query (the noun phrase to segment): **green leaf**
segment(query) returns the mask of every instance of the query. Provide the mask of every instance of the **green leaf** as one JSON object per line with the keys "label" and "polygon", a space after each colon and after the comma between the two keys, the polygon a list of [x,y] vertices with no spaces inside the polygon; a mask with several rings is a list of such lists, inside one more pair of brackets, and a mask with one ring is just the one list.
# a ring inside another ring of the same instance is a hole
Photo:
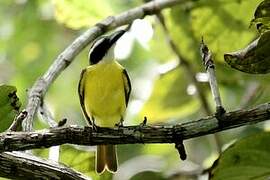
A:
{"label": "green leaf", "polygon": [[94,154],[93,152],[89,152],[82,150],[76,148],[71,146],[65,145],[63,146],[61,146],[60,161],[60,162],[64,163],[69,166],[83,173],[88,173],[92,171],[94,171],[94,160],[95,162]]}
{"label": "green leaf", "polygon": [[170,23],[170,32],[172,32],[172,36],[182,53],[184,57],[191,61],[195,62],[199,67],[199,63],[200,58],[198,49],[202,36],[207,43],[212,52],[214,52],[215,60],[218,61],[223,62],[223,56],[224,52],[229,52],[242,47],[251,41],[255,34],[251,29],[248,29],[250,20],[251,19],[256,6],[260,0],[253,0],[239,1],[235,0],[221,1],[214,1],[202,0],[200,1],[186,4],[186,6],[176,6],[172,8],[170,15],[171,22]]}
{"label": "green leaf", "polygon": [[270,31],[266,31],[266,32],[262,34],[258,41],[255,41],[243,49],[232,53],[227,53],[223,56],[225,60],[231,67],[244,72],[255,74],[260,74],[269,73],[270,71]]}
{"label": "green leaf", "polygon": [[155,83],[153,91],[149,99],[144,106],[141,112],[141,116],[145,116],[148,118],[148,122],[152,123],[155,122],[161,122],[165,120],[163,119],[168,119],[177,117],[186,116],[191,114],[198,109],[200,104],[197,99],[192,96],[188,95],[186,90],[188,85],[184,72],[179,68],[164,75],[157,79]]}
{"label": "green leaf", "polygon": [[76,29],[87,26],[88,27],[92,25],[97,22],[101,19],[113,13],[112,9],[106,1],[93,0],[90,2],[87,0],[54,0],[55,10],[55,14],[57,21],[66,25],[71,28]]}
{"label": "green leaf", "polygon": [[96,180],[102,179],[107,180],[111,179],[111,174],[107,172],[103,173],[102,175],[98,175],[95,171],[95,152],[86,150],[88,148],[86,147],[75,146],[63,145],[65,146],[61,146],[60,161],[61,162],[67,165],[72,168],[73,168],[86,175],[92,178],[93,179],[98,179]]}
{"label": "green leaf", "polygon": [[264,1],[260,3],[256,10],[254,14],[254,18],[251,22],[251,26],[253,24],[255,24],[257,28],[260,33],[264,33],[265,31],[270,30],[270,0],[264,0]]}
{"label": "green leaf", "polygon": [[11,124],[12,123],[14,118],[18,112],[21,105],[21,104],[16,94],[17,90],[16,87],[8,85],[0,85],[0,124],[1,124],[0,128],[0,132],[2,132],[8,128]]}
{"label": "green leaf", "polygon": [[90,0],[92,1],[86,0],[53,0],[53,1],[55,8],[55,16],[57,21],[64,24],[69,27],[73,29],[80,29],[78,28],[88,27],[93,25],[104,18],[105,18],[121,11],[126,8],[134,6],[137,3],[127,1],[127,2],[120,0],[101,0],[103,1],[97,0]]}
{"label": "green leaf", "polygon": [[214,164],[212,168],[210,173],[211,179],[216,180],[223,180],[231,179],[235,180],[260,179],[267,179],[267,177],[270,177],[270,145],[269,147],[270,141],[270,132],[265,132],[259,134],[253,135],[238,141],[223,152],[218,160]]}

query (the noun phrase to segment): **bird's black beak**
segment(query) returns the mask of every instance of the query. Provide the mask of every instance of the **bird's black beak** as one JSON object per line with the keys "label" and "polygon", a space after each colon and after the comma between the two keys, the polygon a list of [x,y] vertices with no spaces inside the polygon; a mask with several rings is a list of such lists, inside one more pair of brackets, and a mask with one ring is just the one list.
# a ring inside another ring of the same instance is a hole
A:
{"label": "bird's black beak", "polygon": [[120,30],[115,32],[111,35],[110,35],[109,40],[111,47],[115,42],[116,44],[116,41],[127,31],[125,30]]}

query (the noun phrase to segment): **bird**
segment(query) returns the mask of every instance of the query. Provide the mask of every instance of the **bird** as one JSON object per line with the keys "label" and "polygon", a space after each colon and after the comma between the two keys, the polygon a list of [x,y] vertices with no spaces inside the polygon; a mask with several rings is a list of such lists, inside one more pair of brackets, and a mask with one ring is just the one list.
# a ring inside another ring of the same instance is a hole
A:
{"label": "bird", "polygon": [[[85,118],[89,124],[94,129],[99,126],[104,127],[115,127],[116,124],[123,126],[124,115],[128,104],[131,91],[131,84],[129,76],[125,68],[116,61],[114,55],[114,49],[117,41],[127,30],[119,30],[109,35],[102,36],[93,43],[90,49],[88,57],[89,61],[89,66],[82,70],[79,83],[78,90],[81,108]],[[106,170],[112,173],[116,173],[118,164],[116,146],[114,145],[98,145],[96,153],[96,173],[101,174]]]}

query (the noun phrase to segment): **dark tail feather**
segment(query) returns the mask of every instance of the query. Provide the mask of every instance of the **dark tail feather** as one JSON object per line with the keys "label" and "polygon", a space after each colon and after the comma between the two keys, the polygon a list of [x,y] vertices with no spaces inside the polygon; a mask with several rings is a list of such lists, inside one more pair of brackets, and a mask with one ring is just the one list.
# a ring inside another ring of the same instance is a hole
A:
{"label": "dark tail feather", "polygon": [[96,163],[96,170],[99,174],[103,173],[105,169],[106,169],[111,172],[116,172],[117,170],[117,162],[116,147],[113,145],[99,145],[98,147],[97,145]]}
{"label": "dark tail feather", "polygon": [[111,172],[116,172],[117,170],[117,164],[118,166],[117,157],[116,146],[114,145],[106,145],[106,161],[107,169]]}
{"label": "dark tail feather", "polygon": [[106,161],[106,150],[105,145],[99,145],[98,147],[97,145],[96,160],[96,171],[98,174],[103,173],[104,169],[105,171]]}

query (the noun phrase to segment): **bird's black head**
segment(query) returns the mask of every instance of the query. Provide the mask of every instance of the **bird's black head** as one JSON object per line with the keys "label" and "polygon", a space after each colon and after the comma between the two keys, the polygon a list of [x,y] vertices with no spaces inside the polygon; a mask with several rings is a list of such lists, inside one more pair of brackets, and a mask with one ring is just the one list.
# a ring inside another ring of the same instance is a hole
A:
{"label": "bird's black head", "polygon": [[120,30],[110,35],[104,36],[103,36],[97,39],[92,45],[90,49],[89,56],[89,62],[91,65],[96,64],[104,57],[109,50],[116,42],[126,31],[124,30]]}

